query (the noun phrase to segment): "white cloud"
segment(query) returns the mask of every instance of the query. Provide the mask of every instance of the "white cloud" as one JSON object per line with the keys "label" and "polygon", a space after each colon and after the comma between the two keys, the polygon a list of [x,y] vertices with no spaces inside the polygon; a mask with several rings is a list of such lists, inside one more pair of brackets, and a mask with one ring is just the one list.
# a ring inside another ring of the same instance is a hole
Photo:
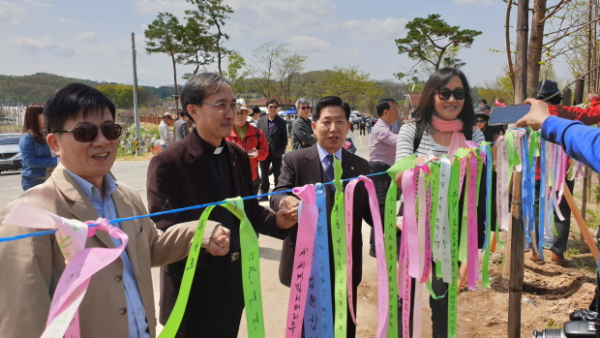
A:
{"label": "white cloud", "polygon": [[467,5],[476,4],[493,5],[493,1],[491,0],[455,0],[454,3],[458,5]]}
{"label": "white cloud", "polygon": [[388,18],[384,20],[380,20],[372,19],[367,21],[357,20],[350,20],[343,23],[342,27],[347,30],[350,36],[353,40],[366,41],[370,41],[383,40],[387,38],[392,38],[400,36],[404,30],[405,25],[408,21],[405,19],[398,19]]}
{"label": "white cloud", "polygon": [[306,34],[317,32],[321,33],[332,30],[337,26],[335,22],[335,14],[337,10],[335,4],[329,0],[226,0],[226,2],[234,11],[226,27],[227,31],[232,37],[250,34],[254,36],[264,36],[272,38],[280,36]]}
{"label": "white cloud", "polygon": [[72,37],[73,40],[85,40],[89,41],[91,40],[95,40],[96,34],[95,32],[81,32]]}
{"label": "white cloud", "polygon": [[13,3],[6,1],[0,0],[0,21],[9,20],[12,24],[16,24],[20,23],[20,18],[24,17],[27,13],[27,9],[23,6]]}
{"label": "white cloud", "polygon": [[157,14],[160,12],[168,12],[173,14],[177,16],[184,16],[185,10],[194,9],[194,6],[185,1],[161,0],[137,0],[134,5],[134,10],[139,13],[146,14]]}
{"label": "white cloud", "polygon": [[292,49],[302,50],[306,51],[323,50],[327,50],[332,45],[318,38],[307,36],[292,36],[288,41],[288,42]]}
{"label": "white cloud", "polygon": [[59,19],[59,24],[62,25],[67,25],[72,23],[72,21],[68,19],[62,17],[60,18]]}
{"label": "white cloud", "polygon": [[23,2],[24,4],[42,8],[53,8],[54,6],[54,4],[48,3],[44,3],[32,0],[24,0]]}
{"label": "white cloud", "polygon": [[25,49],[31,53],[37,52],[55,54],[64,57],[72,57],[75,53],[72,47],[66,42],[59,42],[53,41],[51,37],[47,36],[42,37],[37,39],[30,38],[22,36],[10,38],[9,43],[16,47]]}

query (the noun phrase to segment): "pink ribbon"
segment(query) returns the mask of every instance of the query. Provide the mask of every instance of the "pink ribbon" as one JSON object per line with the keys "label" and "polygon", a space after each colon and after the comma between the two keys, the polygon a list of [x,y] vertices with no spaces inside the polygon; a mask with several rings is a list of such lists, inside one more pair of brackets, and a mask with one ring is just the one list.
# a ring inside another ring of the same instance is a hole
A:
{"label": "pink ribbon", "polygon": [[[123,231],[110,225],[107,220],[99,218],[96,222],[90,222],[82,223],[76,220],[70,220],[63,218],[32,205],[25,203],[18,203],[9,213],[3,223],[22,227],[42,229],[57,229],[56,240],[67,261],[67,265],[59,280],[51,304],[46,326],[41,338],[60,338],[64,336],[71,338],[80,338],[78,308],[85,295],[92,276],[99,271],[120,257],[128,242],[128,237]],[[86,238],[94,235],[97,230],[107,231],[110,236],[120,239],[122,244],[116,248],[84,248]],[[86,224],[92,224],[97,223],[97,227],[87,227]]]}
{"label": "pink ribbon", "polygon": [[477,190],[478,162],[475,153],[468,154],[470,165],[468,172],[468,207],[469,212],[467,221],[468,227],[468,260],[467,258],[468,287],[471,291],[476,289],[476,281],[479,270],[478,265],[478,235],[477,230],[478,226],[477,221],[477,202],[476,204]]}
{"label": "pink ribbon", "polygon": [[348,285],[348,304],[352,318],[356,324],[355,311],[353,305],[352,270],[352,257],[353,209],[354,193],[356,185],[360,182],[364,182],[368,194],[371,213],[375,235],[375,248],[377,260],[378,280],[378,321],[377,338],[386,338],[389,319],[389,296],[387,268],[384,245],[383,229],[381,221],[381,217],[374,185],[371,179],[362,175],[355,179],[351,180],[348,184],[345,191],[345,202],[347,233],[347,269],[348,273],[347,277]]}
{"label": "pink ribbon", "polygon": [[288,305],[287,320],[287,328],[296,328],[286,330],[286,338],[301,337],[301,327],[304,319],[306,300],[311,269],[314,246],[318,212],[316,201],[316,191],[314,185],[306,185],[303,187],[294,189],[293,192],[302,200],[300,205],[298,219],[298,229],[297,244],[295,249],[292,278],[292,285],[298,282],[300,283],[300,288],[291,287]]}

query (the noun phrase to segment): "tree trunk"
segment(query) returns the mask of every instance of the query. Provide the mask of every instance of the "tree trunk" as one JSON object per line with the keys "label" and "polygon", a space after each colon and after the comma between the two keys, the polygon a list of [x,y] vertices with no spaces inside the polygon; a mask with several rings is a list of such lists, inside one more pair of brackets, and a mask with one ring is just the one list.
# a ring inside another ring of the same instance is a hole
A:
{"label": "tree trunk", "polygon": [[[544,19],[546,12],[546,0],[534,0],[532,23],[530,35],[530,40],[528,49],[527,68],[527,89],[526,93],[531,97],[537,97],[537,89],[540,76],[540,64],[542,52],[545,21],[541,21]],[[522,103],[522,101],[517,101],[514,103]]]}
{"label": "tree trunk", "polygon": [[179,110],[178,101],[179,97],[178,90],[177,79],[176,62],[173,54],[171,54],[172,62],[173,66],[174,80],[174,96],[175,100],[176,114],[178,114]]}
{"label": "tree trunk", "polygon": [[505,21],[505,37],[507,57],[508,64],[509,70],[509,74],[513,88],[513,92],[516,88],[515,81],[515,71],[511,53],[510,40],[510,15],[513,3],[512,0],[509,0],[508,2]]}
{"label": "tree trunk", "polygon": [[515,61],[516,65],[515,88],[515,103],[521,103],[526,99],[527,89],[527,47],[528,25],[528,10],[529,0],[520,0],[518,4],[517,33],[517,42],[516,57]]}

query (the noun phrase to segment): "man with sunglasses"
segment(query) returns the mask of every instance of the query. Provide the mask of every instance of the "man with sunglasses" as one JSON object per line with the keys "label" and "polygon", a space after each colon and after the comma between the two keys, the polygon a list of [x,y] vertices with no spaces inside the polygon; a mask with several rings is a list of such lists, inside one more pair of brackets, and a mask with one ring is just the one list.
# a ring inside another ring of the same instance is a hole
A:
{"label": "man with sunglasses", "polygon": [[[269,176],[272,168],[272,173],[274,177],[274,185],[277,185],[282,165],[282,157],[285,153],[288,142],[286,123],[278,114],[278,109],[279,105],[278,101],[274,99],[270,99],[267,103],[267,107],[268,115],[260,119],[257,123],[257,127],[263,131],[269,145],[269,155],[264,161],[260,162],[262,180],[260,188],[260,193],[268,193],[270,188]],[[262,200],[268,200],[265,196]]]}
{"label": "man with sunglasses", "polygon": [[[110,220],[148,214],[137,191],[115,180],[110,172],[116,156],[122,126],[114,123],[115,105],[97,89],[81,84],[70,84],[56,92],[46,103],[44,115],[48,131],[47,142],[62,161],[45,183],[29,190],[7,206],[0,215],[0,224],[7,213],[19,202],[32,204],[65,218],[83,221],[95,220],[101,217]],[[196,228],[195,222],[175,226],[164,232],[157,229],[148,217],[114,224],[128,235],[129,242],[125,250],[118,259],[94,275],[79,310],[81,337],[156,337],[156,325],[151,267],[170,263],[186,257]],[[32,238],[0,243],[0,334],[3,338],[24,337],[39,337],[44,330],[53,294],[65,267],[65,259],[59,248],[61,244],[53,234]],[[216,225],[212,237],[202,244],[215,255],[225,255],[228,250],[228,231]],[[113,248],[120,244],[120,240],[113,239],[104,232],[99,231],[86,240],[86,247]],[[0,236],[4,237],[27,233],[33,230],[7,225],[0,225]]]}
{"label": "man with sunglasses", "polygon": [[296,109],[298,113],[298,119],[293,123],[292,128],[292,150],[298,150],[298,149],[311,147],[317,141],[312,131],[312,127],[311,122],[309,118],[311,113],[311,104],[309,100],[303,98],[299,98],[295,103]]}
{"label": "man with sunglasses", "polygon": [[[253,196],[252,171],[247,151],[225,139],[231,135],[238,108],[233,90],[227,79],[217,74],[201,73],[189,78],[181,92],[182,106],[196,125],[191,134],[181,141],[176,143],[157,155],[150,161],[147,184],[148,204],[151,213],[215,202],[239,196]],[[217,207],[211,213],[209,219],[224,225],[231,230],[230,254],[224,257],[218,257],[203,251],[199,257],[190,295],[177,337],[195,337],[236,338],[244,306],[242,281],[241,252],[239,219],[223,207]],[[259,205],[256,199],[249,199],[244,202],[244,209],[251,224],[256,232],[283,239],[289,231],[285,230],[296,223],[293,213],[284,211],[277,214]],[[173,310],[187,262],[183,260],[161,268],[160,322],[164,324]],[[167,229],[177,222],[198,220],[204,209],[194,209],[177,213],[152,217],[160,229]]]}

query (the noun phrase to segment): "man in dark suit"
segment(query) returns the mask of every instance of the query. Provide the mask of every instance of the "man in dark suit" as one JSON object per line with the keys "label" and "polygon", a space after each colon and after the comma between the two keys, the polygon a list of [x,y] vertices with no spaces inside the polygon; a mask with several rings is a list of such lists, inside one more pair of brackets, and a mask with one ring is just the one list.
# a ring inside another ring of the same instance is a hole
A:
{"label": "man in dark suit", "polygon": [[[149,164],[147,183],[148,206],[151,213],[219,201],[232,197],[253,195],[252,172],[246,151],[235,144],[223,140],[230,135],[237,109],[236,101],[232,88],[225,78],[217,74],[203,73],[192,76],[185,85],[181,93],[182,104],[191,119],[196,122],[196,127],[190,135],[154,157]],[[219,257],[202,252],[198,260],[198,271],[195,275],[186,310],[177,337],[195,337],[236,338],[244,305],[241,269],[239,219],[222,207],[216,207],[208,218],[228,227],[230,231],[230,255]],[[244,201],[244,208],[249,219],[256,232],[283,239],[296,221],[283,210],[276,215],[253,200]],[[162,268],[161,280],[160,322],[164,324],[172,311],[180,288],[185,267],[185,259]],[[176,223],[198,219],[203,211],[197,209],[167,215],[152,217],[159,229],[166,229]]]}
{"label": "man in dark suit", "polygon": [[[370,174],[369,162],[341,148],[350,125],[349,119],[350,107],[338,97],[326,97],[318,101],[313,114],[312,128],[318,143],[309,148],[302,149],[288,153],[284,158],[281,177],[274,191],[287,190],[309,184],[333,181],[333,155],[341,161],[343,172],[342,179]],[[367,193],[363,182],[357,185],[354,196],[353,231],[352,245],[353,265],[353,291],[355,295],[359,284],[362,278],[362,219],[372,225]],[[283,244],[279,273],[282,284],[290,286],[298,227],[293,225]],[[270,202],[273,209],[277,211],[296,212],[300,200],[290,193],[272,195]],[[327,215],[331,214],[334,195],[331,185],[327,185]],[[348,337],[354,337],[356,329],[350,316],[348,316]],[[333,264],[330,264],[332,286],[334,279]],[[329,237],[330,259],[332,256],[331,237]]]}
{"label": "man in dark suit", "polygon": [[[279,177],[282,164],[282,157],[285,153],[288,141],[286,126],[286,122],[278,115],[278,110],[279,104],[277,100],[272,99],[267,102],[268,115],[260,119],[257,123],[257,127],[262,130],[267,139],[269,146],[269,154],[267,158],[260,162],[261,176],[262,181],[260,187],[260,194],[269,192],[270,185],[269,178],[271,164],[274,177],[274,184],[276,187]],[[265,196],[262,200],[268,200]]]}

